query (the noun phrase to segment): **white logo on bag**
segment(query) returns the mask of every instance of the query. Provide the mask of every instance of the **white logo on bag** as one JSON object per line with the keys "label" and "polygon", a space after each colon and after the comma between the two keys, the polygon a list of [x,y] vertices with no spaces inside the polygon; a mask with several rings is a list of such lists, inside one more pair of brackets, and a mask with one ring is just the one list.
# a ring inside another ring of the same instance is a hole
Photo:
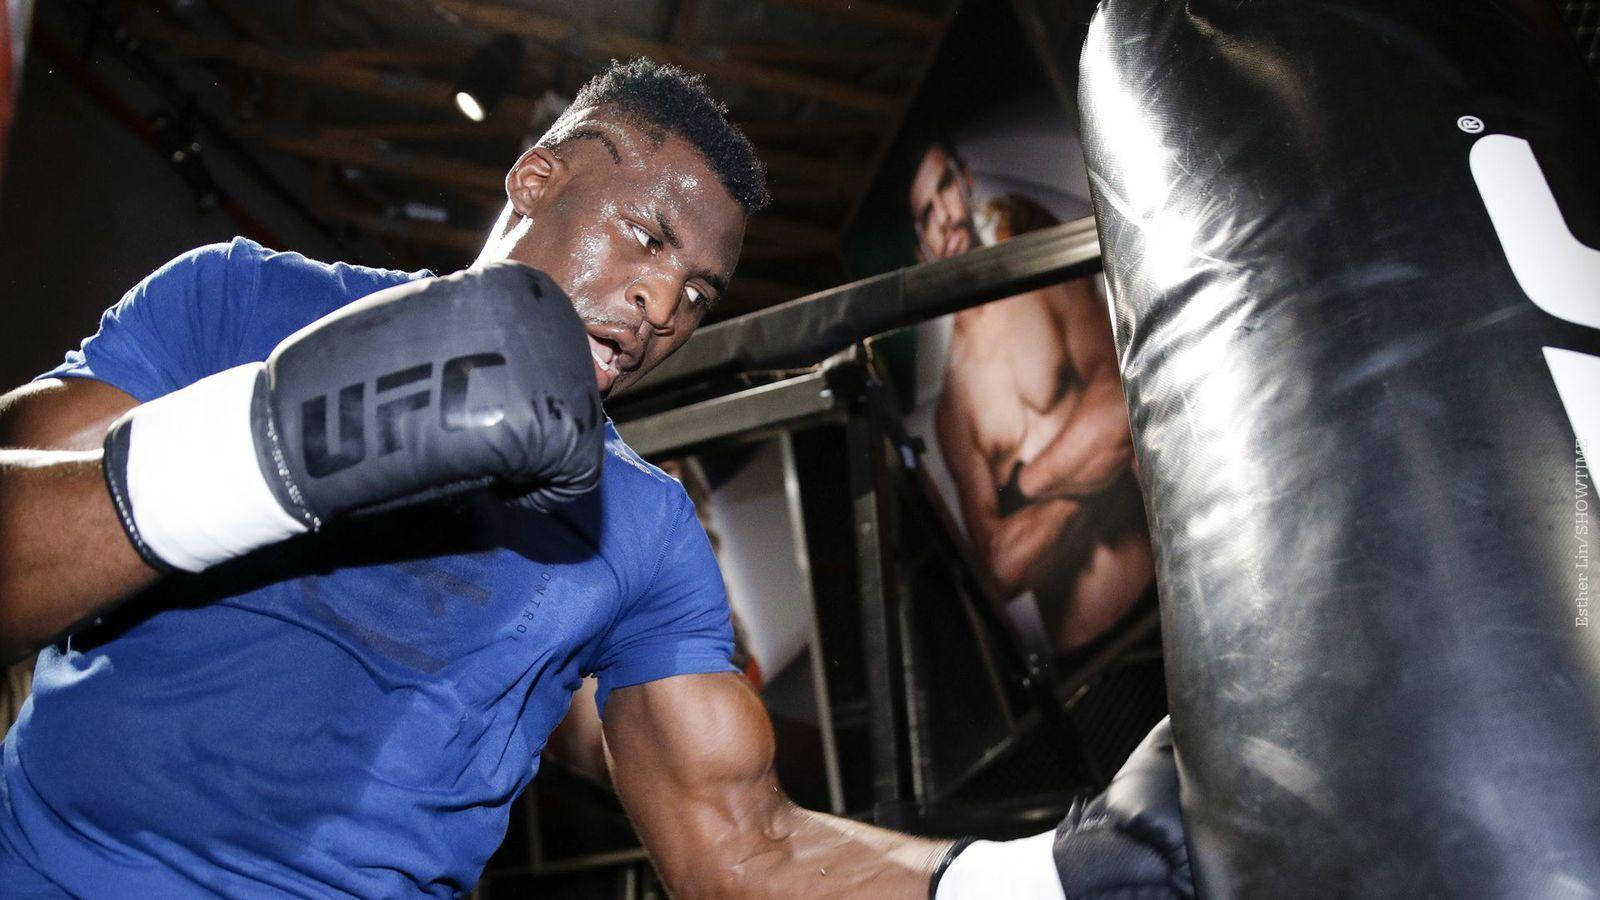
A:
{"label": "white logo on bag", "polygon": [[[1531,301],[1540,309],[1563,320],[1600,330],[1600,250],[1585,245],[1571,233],[1528,141],[1505,134],[1489,134],[1475,141],[1469,159],[1472,174],[1515,278]],[[1544,356],[1579,441],[1591,458],[1600,454],[1600,358],[1560,348],[1543,347]]]}

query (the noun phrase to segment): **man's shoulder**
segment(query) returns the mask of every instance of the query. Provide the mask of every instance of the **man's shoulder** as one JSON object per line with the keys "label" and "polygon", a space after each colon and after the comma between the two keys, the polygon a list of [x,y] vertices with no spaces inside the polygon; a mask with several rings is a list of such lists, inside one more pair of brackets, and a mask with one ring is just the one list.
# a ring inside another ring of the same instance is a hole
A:
{"label": "man's shoulder", "polygon": [[641,549],[655,547],[678,531],[684,521],[695,518],[694,506],[683,484],[659,467],[645,460],[630,447],[607,418],[605,453],[601,490],[596,493],[607,518],[603,530],[614,538],[622,538]]}
{"label": "man's shoulder", "polygon": [[606,477],[626,480],[632,489],[648,491],[666,500],[676,501],[687,495],[681,483],[659,467],[645,460],[626,443],[608,417],[604,424],[606,439],[605,447],[608,463],[605,469]]}
{"label": "man's shoulder", "polygon": [[173,300],[195,303],[197,309],[225,308],[247,320],[261,316],[264,307],[266,319],[304,324],[366,295],[397,284],[432,276],[427,270],[408,272],[341,262],[321,262],[297,252],[274,250],[241,235],[228,241],[201,246],[173,258],[143,280],[137,290],[151,296],[151,303],[167,308]]}
{"label": "man's shoulder", "polygon": [[268,248],[247,237],[235,237],[229,242],[200,249],[201,254],[208,251],[224,254],[232,267],[243,270],[257,270],[262,278],[280,286],[301,285],[315,285],[334,293],[361,296],[384,287],[432,276],[431,272],[424,270],[412,272],[373,267],[343,262],[324,262],[295,251],[284,251]]}
{"label": "man's shoulder", "polygon": [[283,251],[267,247],[248,237],[236,236],[229,240],[200,246],[179,255],[159,268],[157,272],[182,268],[247,270],[267,266],[312,277],[398,282],[431,276],[429,271],[408,272],[341,262],[325,262],[308,257],[296,251]]}
{"label": "man's shoulder", "polygon": [[249,327],[245,340],[247,358],[262,358],[283,338],[302,327],[358,299],[395,285],[432,276],[428,271],[407,272],[342,262],[323,262],[293,251],[270,249],[248,238],[235,237],[232,241],[203,248],[196,253],[211,253],[225,258],[228,272],[227,292],[244,311]]}

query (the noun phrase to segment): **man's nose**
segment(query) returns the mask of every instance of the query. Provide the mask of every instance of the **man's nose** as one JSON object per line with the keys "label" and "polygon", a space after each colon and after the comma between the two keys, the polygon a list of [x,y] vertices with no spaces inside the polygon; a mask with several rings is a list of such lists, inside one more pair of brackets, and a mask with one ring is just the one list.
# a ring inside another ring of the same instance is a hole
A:
{"label": "man's nose", "polygon": [[643,318],[643,324],[648,324],[651,330],[658,333],[670,331],[677,306],[680,292],[674,279],[662,275],[650,274],[636,279],[629,287],[629,299],[640,312]]}

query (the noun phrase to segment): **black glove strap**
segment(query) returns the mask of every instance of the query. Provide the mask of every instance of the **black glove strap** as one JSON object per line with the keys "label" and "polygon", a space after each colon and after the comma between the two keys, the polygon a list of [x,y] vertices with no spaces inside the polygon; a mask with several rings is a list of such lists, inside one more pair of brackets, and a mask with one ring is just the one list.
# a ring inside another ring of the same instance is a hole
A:
{"label": "black glove strap", "polygon": [[979,838],[972,836],[967,836],[958,840],[946,850],[935,867],[930,878],[929,891],[929,900],[934,900],[938,883],[940,879],[956,857]]}
{"label": "black glove strap", "polygon": [[102,473],[120,523],[130,543],[143,561],[154,570],[164,575],[176,572],[175,568],[155,553],[143,539],[135,521],[127,483],[127,468],[132,428],[131,419],[125,414],[111,426],[103,444]]}

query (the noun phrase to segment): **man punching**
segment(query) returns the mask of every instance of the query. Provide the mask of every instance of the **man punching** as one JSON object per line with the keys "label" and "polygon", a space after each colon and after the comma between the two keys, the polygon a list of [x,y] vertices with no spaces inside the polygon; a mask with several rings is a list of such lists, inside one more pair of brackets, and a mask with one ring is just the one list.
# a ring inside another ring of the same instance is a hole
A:
{"label": "man punching", "polygon": [[796,808],[774,782],[772,733],[762,705],[730,665],[729,613],[709,544],[681,487],[623,445],[599,405],[683,344],[732,278],[747,216],[766,202],[765,178],[751,148],[696,79],[642,59],[602,73],[506,176],[507,205],[473,268],[442,278],[312,261],[240,239],[186,253],[137,284],[60,368],[0,400],[0,467],[0,655],[9,660],[41,648],[34,690],[0,756],[0,880],[9,896],[452,896],[469,890],[505,833],[508,804],[535,774],[539,751],[583,676],[594,673],[615,785],[666,883],[683,896],[926,896],[936,869],[948,876],[941,898],[1021,855],[1054,892],[1126,879],[1129,852],[1163,860],[1153,884],[1184,883],[1171,750],[1154,737],[1099,806],[1044,843],[959,845],[904,835]]}
{"label": "man punching", "polygon": [[[1139,493],[1131,472],[1131,437],[1107,314],[1088,280],[1074,280],[965,310],[954,315],[943,388],[934,418],[940,448],[957,486],[962,514],[970,537],[1006,598],[1031,589],[1057,645],[1066,651],[1090,641],[1115,623],[1152,584],[1153,561]],[[1057,222],[1037,203],[1015,194],[991,199],[975,215],[970,171],[949,145],[936,141],[922,156],[908,199],[916,227],[918,260],[944,259]]]}

